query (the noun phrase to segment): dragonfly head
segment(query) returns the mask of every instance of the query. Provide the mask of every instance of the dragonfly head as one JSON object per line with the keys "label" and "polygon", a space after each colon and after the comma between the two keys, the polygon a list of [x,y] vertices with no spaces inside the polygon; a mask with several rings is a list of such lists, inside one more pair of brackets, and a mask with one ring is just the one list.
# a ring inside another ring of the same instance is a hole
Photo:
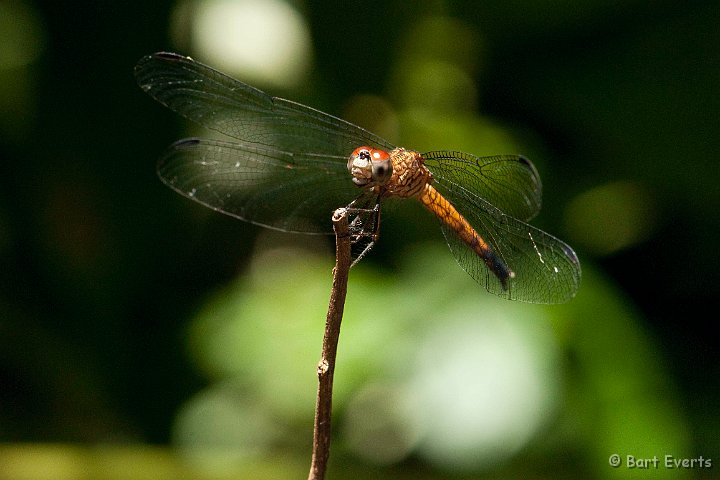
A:
{"label": "dragonfly head", "polygon": [[390,156],[386,151],[365,146],[355,148],[348,160],[348,169],[352,176],[353,183],[360,187],[371,187],[384,184],[391,178],[393,170]]}

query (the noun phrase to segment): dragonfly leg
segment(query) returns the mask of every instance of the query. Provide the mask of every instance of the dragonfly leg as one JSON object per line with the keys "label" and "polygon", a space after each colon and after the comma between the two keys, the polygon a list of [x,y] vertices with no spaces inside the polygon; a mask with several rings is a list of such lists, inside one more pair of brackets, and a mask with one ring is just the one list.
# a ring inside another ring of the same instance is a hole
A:
{"label": "dragonfly leg", "polygon": [[354,259],[351,267],[358,263],[371,249],[379,239],[380,217],[380,199],[379,196],[374,200],[374,208],[367,208],[355,206],[357,204],[360,197],[352,202],[346,207],[348,212],[353,216],[349,224],[353,249],[352,255]]}

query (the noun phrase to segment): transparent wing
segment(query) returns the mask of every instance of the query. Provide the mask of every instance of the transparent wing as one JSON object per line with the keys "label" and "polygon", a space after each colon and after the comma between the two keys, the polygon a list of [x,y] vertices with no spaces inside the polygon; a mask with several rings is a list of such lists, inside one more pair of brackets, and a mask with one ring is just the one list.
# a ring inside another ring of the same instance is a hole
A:
{"label": "transparent wing", "polygon": [[345,159],[326,155],[291,153],[267,148],[220,141],[186,139],[175,143],[168,149],[158,163],[158,174],[166,184],[181,194],[213,209],[249,222],[283,231],[306,233],[332,233],[331,214],[337,208],[346,206],[362,192],[349,180]]}
{"label": "transparent wing", "polygon": [[536,216],[541,207],[542,186],[539,175],[532,163],[525,157],[518,155],[504,155],[485,157],[478,157],[467,153],[447,151],[435,151],[423,154],[427,166],[433,174],[435,179],[443,184],[457,196],[465,195],[470,199],[480,197],[509,215],[526,221]]}
{"label": "transparent wing", "polygon": [[442,223],[443,233],[450,248],[459,265],[490,292],[506,298],[533,303],[560,303],[570,300],[575,294],[579,286],[581,274],[579,261],[572,248],[560,240],[505,213],[463,187],[436,177],[433,184],[438,191],[449,200],[479,234],[491,247],[495,255],[514,273],[514,277],[508,279],[508,288],[504,289],[502,283],[487,267],[484,260],[465,244],[450,227]]}
{"label": "transparent wing", "polygon": [[255,88],[221,73],[190,58],[171,53],[155,53],[140,60],[135,68],[135,76],[140,87],[163,105],[199,124],[239,140],[246,144],[256,144],[287,152],[335,155],[342,157],[344,163],[351,152],[360,145],[368,145],[375,148],[393,149],[393,145],[368,131],[345,121],[298,103],[271,96]]}

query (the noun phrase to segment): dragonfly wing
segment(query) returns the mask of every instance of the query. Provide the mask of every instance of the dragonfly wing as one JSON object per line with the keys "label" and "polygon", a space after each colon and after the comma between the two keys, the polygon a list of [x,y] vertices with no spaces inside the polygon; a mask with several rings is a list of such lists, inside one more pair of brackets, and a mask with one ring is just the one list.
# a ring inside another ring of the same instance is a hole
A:
{"label": "dragonfly wing", "polygon": [[306,233],[332,233],[331,214],[337,208],[345,206],[358,196],[358,189],[349,180],[344,160],[333,156],[289,153],[257,146],[218,141],[195,139],[186,139],[177,142],[170,147],[158,163],[158,174],[166,184],[181,194],[213,209],[255,224],[284,231]]}
{"label": "dragonfly wing", "polygon": [[484,260],[471,249],[459,238],[454,230],[443,223],[442,229],[447,242],[459,265],[490,292],[507,298],[532,303],[563,303],[573,298],[579,286],[581,274],[579,261],[572,248],[560,240],[501,211],[467,190],[459,196],[453,184],[445,185],[441,180],[433,184],[455,207],[490,246],[494,254],[515,274],[507,280],[507,288],[503,287],[502,283],[488,268]]}
{"label": "dragonfly wing", "polygon": [[537,215],[541,206],[542,187],[539,175],[531,162],[521,155],[504,155],[484,157],[478,157],[467,153],[447,151],[435,151],[423,154],[426,164],[433,174],[436,182],[442,183],[446,190],[456,192],[456,196],[467,195],[484,199],[508,215],[527,221]]}
{"label": "dragonfly wing", "polygon": [[284,151],[342,156],[344,161],[357,146],[368,145],[376,148],[393,149],[392,145],[368,131],[343,120],[298,103],[271,96],[253,87],[232,78],[190,58],[171,53],[157,53],[142,58],[135,68],[135,76],[140,87],[163,105],[197,123],[243,142],[265,146]]}

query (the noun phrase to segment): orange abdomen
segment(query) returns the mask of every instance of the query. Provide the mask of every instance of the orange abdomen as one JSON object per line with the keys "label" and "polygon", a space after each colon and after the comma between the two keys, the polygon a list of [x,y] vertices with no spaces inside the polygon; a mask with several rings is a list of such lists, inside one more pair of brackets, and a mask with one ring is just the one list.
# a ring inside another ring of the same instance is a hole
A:
{"label": "orange abdomen", "polygon": [[507,289],[507,282],[509,278],[513,278],[514,274],[509,268],[495,253],[489,244],[482,238],[462,215],[456,210],[454,206],[437,191],[431,184],[427,183],[418,197],[421,203],[451,229],[456,233],[458,237],[483,259],[488,268],[499,278],[504,288]]}

